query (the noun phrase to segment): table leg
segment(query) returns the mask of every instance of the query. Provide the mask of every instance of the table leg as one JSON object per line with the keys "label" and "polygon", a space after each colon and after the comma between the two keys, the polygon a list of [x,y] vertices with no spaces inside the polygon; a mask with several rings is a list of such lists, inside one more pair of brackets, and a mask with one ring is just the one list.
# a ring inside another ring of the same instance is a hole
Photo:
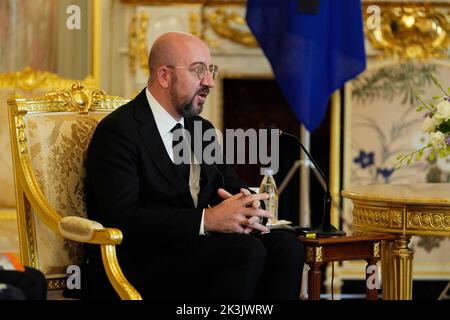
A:
{"label": "table leg", "polygon": [[393,249],[392,253],[393,257],[393,267],[394,299],[397,300],[412,300],[412,274],[413,252],[408,246],[411,236],[405,236],[401,235],[395,240]]}
{"label": "table leg", "polygon": [[381,264],[382,286],[382,296],[383,300],[393,300],[394,298],[393,266],[393,256],[392,258],[393,242],[391,241],[382,241],[381,246]]}
{"label": "table leg", "polygon": [[[369,300],[378,300],[378,288],[379,290],[378,274],[377,263],[378,259],[367,259],[366,276],[366,299]],[[374,277],[377,278],[373,281]],[[370,266],[374,266],[374,268],[372,267]]]}
{"label": "table leg", "polygon": [[321,282],[321,276],[320,265],[322,264],[310,264],[310,269],[308,275],[308,299],[311,300],[320,300]]}

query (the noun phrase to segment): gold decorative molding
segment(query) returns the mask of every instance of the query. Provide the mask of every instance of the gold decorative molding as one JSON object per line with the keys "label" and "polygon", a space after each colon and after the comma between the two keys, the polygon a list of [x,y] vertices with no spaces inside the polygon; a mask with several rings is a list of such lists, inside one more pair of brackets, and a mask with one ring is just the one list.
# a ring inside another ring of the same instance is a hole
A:
{"label": "gold decorative molding", "polygon": [[369,23],[364,23],[365,32],[368,39],[374,48],[381,51],[380,58],[395,57],[401,59],[413,59],[444,58],[448,57],[448,48],[450,45],[450,20],[448,19],[450,6],[437,3],[399,3],[365,2],[363,6],[364,21],[368,21],[372,16],[374,12],[367,12],[367,7],[376,5],[379,9],[380,15],[380,25],[369,28]]}
{"label": "gold decorative molding", "polygon": [[138,42],[138,51],[139,63],[142,70],[149,76],[148,54],[147,38],[147,34],[149,19],[149,14],[146,12],[141,12],[139,17],[137,38]]}
{"label": "gold decorative molding", "polygon": [[356,223],[368,224],[388,227],[390,219],[389,218],[389,210],[385,208],[373,207],[362,206],[358,206],[354,208],[353,215],[353,222]]}
{"label": "gold decorative molding", "polygon": [[[7,73],[0,73],[0,87],[6,87],[15,88],[27,91],[38,89],[53,89],[63,87],[67,87],[71,85],[74,80],[61,78],[57,74],[49,72],[35,70],[30,67],[27,67],[20,71]],[[95,86],[95,82],[93,78],[88,77],[82,81],[87,85],[91,86]]]}
{"label": "gold decorative molding", "polygon": [[67,278],[55,278],[53,279],[47,279],[48,289],[49,290],[56,290],[65,289],[66,287],[66,282]]}
{"label": "gold decorative molding", "polygon": [[49,93],[45,95],[44,99],[47,99],[60,102],[65,102],[67,105],[67,111],[76,113],[77,114],[84,114],[88,113],[92,105],[96,103],[96,102],[105,98],[105,93],[101,90],[90,88],[85,88],[84,85],[79,82],[73,84],[70,89],[60,90],[56,92]]}
{"label": "gold decorative molding", "polygon": [[322,262],[323,258],[322,253],[322,247],[320,246],[315,248],[315,258],[316,262]]}
{"label": "gold decorative molding", "polygon": [[306,250],[306,261],[309,262],[322,262],[323,260],[323,254],[321,245],[316,247],[307,247]]}
{"label": "gold decorative molding", "polygon": [[120,1],[126,4],[139,5],[171,5],[190,4],[221,5],[238,4],[245,5],[247,1],[245,0],[122,0]]}
{"label": "gold decorative molding", "polygon": [[214,12],[205,15],[205,22],[209,23],[216,34],[217,34],[221,37],[242,45],[253,48],[254,47],[258,47],[258,44],[251,31],[243,30],[243,27],[247,27],[245,19],[238,13],[234,11],[229,11],[224,8],[217,8]]}
{"label": "gold decorative molding", "polygon": [[79,82],[73,83],[72,80],[70,89],[62,89],[51,92],[39,97],[33,98],[31,103],[27,99],[15,97],[8,99],[8,104],[14,108],[13,112],[17,114],[16,125],[19,131],[19,140],[21,137],[20,129],[24,126],[22,117],[29,112],[53,112],[70,111],[79,114],[84,114],[90,111],[111,111],[128,102],[128,100],[118,97],[106,95],[102,90],[90,87],[85,87],[83,83]]}
{"label": "gold decorative molding", "polygon": [[200,31],[198,29],[200,19],[199,14],[200,13],[194,12],[190,12],[189,15],[189,30],[192,35],[199,37],[201,37]]}
{"label": "gold decorative molding", "polygon": [[315,252],[314,247],[307,247],[306,250],[306,261],[309,262],[313,262],[315,259]]}
{"label": "gold decorative molding", "polygon": [[450,214],[441,213],[437,212],[408,212],[407,227],[418,229],[422,229],[426,230],[433,229],[437,231],[442,230],[450,230]]}
{"label": "gold decorative molding", "polygon": [[130,23],[129,32],[129,67],[131,74],[135,74],[136,72],[137,47],[137,18],[138,18],[137,14],[134,14],[131,19]]}
{"label": "gold decorative molding", "polygon": [[136,70],[136,63],[138,62],[140,67],[147,75],[149,74],[148,57],[147,35],[149,20],[149,14],[146,12],[136,12],[132,17],[130,22],[129,37],[129,66],[131,74],[135,74]]}
{"label": "gold decorative molding", "polygon": [[390,213],[391,218],[390,220],[390,224],[393,228],[394,227],[400,228],[402,225],[402,212],[400,211],[391,210]]}
{"label": "gold decorative molding", "polygon": [[380,242],[374,242],[373,245],[373,256],[376,258],[380,258],[381,254],[380,256]]}

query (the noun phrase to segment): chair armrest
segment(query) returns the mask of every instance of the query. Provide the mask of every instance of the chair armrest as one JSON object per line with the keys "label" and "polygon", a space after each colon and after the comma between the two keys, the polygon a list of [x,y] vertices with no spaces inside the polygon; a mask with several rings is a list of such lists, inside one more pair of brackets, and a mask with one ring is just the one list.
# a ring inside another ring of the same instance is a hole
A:
{"label": "chair armrest", "polygon": [[58,226],[61,235],[66,238],[78,242],[94,244],[100,244],[103,264],[109,280],[116,291],[122,299],[131,300],[141,300],[142,298],[135,288],[131,285],[125,277],[119,265],[116,253],[115,246],[122,242],[122,233],[119,229],[109,228],[104,228],[99,222],[76,216],[66,216],[59,221]]}
{"label": "chair armrest", "polygon": [[66,238],[78,242],[95,244],[108,245],[119,245],[122,241],[122,233],[119,229],[109,228],[104,228],[103,225],[95,221],[76,216],[66,216],[59,221],[58,226],[60,233]]}

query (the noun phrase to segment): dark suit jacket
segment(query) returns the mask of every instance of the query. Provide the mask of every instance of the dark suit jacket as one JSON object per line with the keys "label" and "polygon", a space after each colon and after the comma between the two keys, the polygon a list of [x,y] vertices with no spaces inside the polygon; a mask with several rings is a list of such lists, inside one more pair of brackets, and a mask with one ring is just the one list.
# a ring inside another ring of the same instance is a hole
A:
{"label": "dark suit jacket", "polygon": [[[104,118],[97,127],[89,146],[86,163],[85,191],[89,218],[99,221],[106,227],[119,228],[123,233],[123,243],[117,247],[119,262],[127,278],[139,290],[144,279],[157,276],[160,272],[169,268],[187,254],[187,249],[198,241],[202,211],[209,205],[214,205],[221,201],[217,195],[217,189],[224,186],[231,193],[237,193],[245,184],[239,180],[231,167],[223,164],[211,165],[201,164],[201,187],[196,208],[193,203],[187,182],[168,156],[159,133],[144,89],[136,98]],[[88,248],[86,253],[89,258],[89,282],[98,280],[103,270],[98,248]],[[197,116],[185,120],[185,128],[190,131],[193,140],[202,138],[193,136],[193,121],[201,121],[203,131],[213,127],[210,122]],[[210,143],[205,142],[203,148]]]}

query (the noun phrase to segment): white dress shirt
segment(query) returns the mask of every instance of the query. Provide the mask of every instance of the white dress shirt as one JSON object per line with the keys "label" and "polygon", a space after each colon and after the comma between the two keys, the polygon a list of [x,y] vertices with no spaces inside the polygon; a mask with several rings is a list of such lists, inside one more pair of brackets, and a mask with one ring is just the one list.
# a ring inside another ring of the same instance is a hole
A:
{"label": "white dress shirt", "polygon": [[[182,118],[177,122],[160,104],[152,95],[146,87],[146,96],[155,120],[157,128],[161,137],[167,153],[172,161],[174,160],[172,144],[173,136],[171,130],[178,122],[184,127],[184,118]],[[194,159],[191,159],[190,169],[189,184],[190,192],[195,206],[197,207],[200,188],[200,172],[201,168],[198,161],[191,161]],[[204,218],[205,208],[202,213],[202,217],[200,227],[199,234],[204,236]],[[191,155],[195,158],[195,154],[192,151]]]}

